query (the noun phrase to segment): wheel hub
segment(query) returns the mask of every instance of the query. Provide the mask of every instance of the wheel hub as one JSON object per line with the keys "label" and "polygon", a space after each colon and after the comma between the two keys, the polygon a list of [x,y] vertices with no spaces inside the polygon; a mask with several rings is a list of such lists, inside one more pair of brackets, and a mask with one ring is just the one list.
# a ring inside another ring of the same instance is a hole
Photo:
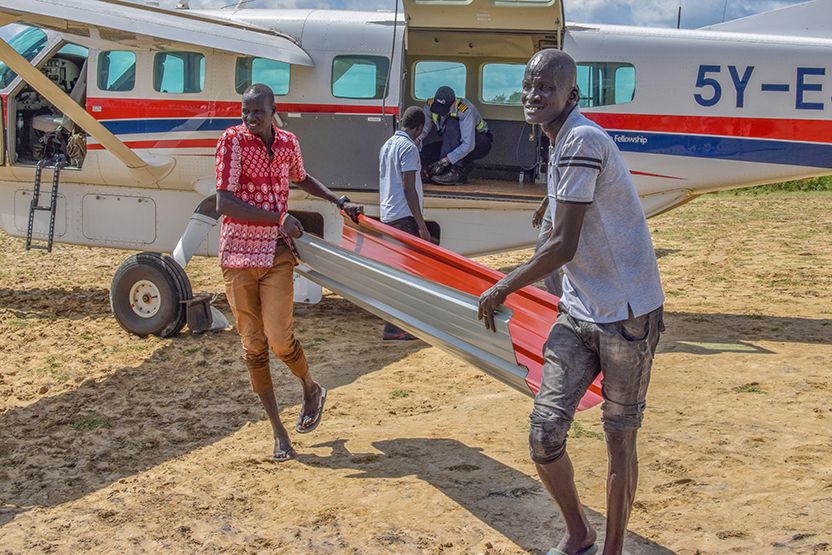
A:
{"label": "wheel hub", "polygon": [[133,311],[139,316],[143,318],[151,318],[158,312],[161,306],[161,302],[159,290],[155,284],[146,280],[142,280],[135,283],[131,289],[129,294],[130,305]]}

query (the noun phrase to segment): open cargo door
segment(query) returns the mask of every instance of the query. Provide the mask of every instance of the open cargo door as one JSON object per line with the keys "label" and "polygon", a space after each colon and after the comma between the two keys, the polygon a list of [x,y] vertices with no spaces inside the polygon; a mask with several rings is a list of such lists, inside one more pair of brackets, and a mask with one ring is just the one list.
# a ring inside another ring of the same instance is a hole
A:
{"label": "open cargo door", "polygon": [[407,16],[409,29],[421,29],[473,31],[505,31],[521,33],[560,33],[563,26],[563,8],[561,0],[404,0],[404,9]]}
{"label": "open cargo door", "polygon": [[0,118],[0,166],[5,165],[5,121],[6,117],[5,106],[5,99],[0,96],[0,115],[3,115]]}

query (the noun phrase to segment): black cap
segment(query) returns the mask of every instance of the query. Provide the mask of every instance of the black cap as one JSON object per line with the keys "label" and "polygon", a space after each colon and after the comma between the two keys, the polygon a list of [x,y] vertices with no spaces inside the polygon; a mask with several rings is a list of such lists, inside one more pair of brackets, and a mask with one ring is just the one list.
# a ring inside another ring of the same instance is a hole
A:
{"label": "black cap", "polygon": [[436,90],[433,102],[431,105],[431,112],[440,116],[446,116],[450,111],[456,99],[455,91],[449,86],[443,86]]}

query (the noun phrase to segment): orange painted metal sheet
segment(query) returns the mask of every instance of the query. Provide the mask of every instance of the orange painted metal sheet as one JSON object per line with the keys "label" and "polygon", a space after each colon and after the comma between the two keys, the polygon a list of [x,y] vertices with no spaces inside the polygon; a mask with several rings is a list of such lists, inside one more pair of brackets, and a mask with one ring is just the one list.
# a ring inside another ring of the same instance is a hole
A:
{"label": "orange painted metal sheet", "polygon": [[[379,222],[362,216],[357,226],[346,217],[341,246],[360,255],[393,267],[471,295],[478,296],[502,278],[504,274]],[[539,289],[529,286],[509,296],[505,304],[514,311],[508,325],[518,363],[528,369],[526,381],[532,396],[539,391],[543,361],[542,350],[550,329],[557,316],[557,298]],[[602,402],[600,375],[591,385],[579,405],[578,410],[584,410]]]}

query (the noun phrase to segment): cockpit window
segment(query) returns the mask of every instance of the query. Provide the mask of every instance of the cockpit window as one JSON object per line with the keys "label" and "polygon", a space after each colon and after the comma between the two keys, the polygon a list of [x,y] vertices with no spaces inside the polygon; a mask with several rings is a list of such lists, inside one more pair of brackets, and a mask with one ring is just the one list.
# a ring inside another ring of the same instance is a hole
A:
{"label": "cockpit window", "polygon": [[579,106],[584,107],[592,107],[621,104],[630,102],[634,99],[635,87],[635,69],[633,65],[625,62],[577,62],[577,82],[580,93],[580,99]]}
{"label": "cockpit window", "polygon": [[[9,45],[24,57],[27,61],[31,62],[45,46],[48,40],[44,32],[39,29],[14,24],[8,27],[17,27],[21,29],[11,40],[7,41]],[[0,90],[6,87],[18,76],[7,65],[0,61]]]}

